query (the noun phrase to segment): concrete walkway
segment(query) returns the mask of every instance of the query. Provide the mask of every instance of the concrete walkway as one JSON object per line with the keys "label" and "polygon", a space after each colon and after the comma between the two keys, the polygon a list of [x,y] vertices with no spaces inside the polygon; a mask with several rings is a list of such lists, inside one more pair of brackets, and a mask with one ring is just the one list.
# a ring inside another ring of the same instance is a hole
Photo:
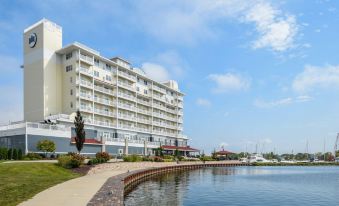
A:
{"label": "concrete walkway", "polygon": [[[82,177],[70,180],[50,188],[37,194],[31,199],[20,204],[20,206],[43,206],[47,205],[52,206],[61,206],[67,205],[78,206],[82,206],[86,205],[106,181],[110,177],[130,171],[141,169],[176,165],[175,162],[162,163],[148,162],[138,162],[134,163],[121,162],[117,163],[107,163],[98,165],[90,170],[88,174]],[[202,163],[199,161],[197,162],[187,162],[181,164],[195,164]]]}

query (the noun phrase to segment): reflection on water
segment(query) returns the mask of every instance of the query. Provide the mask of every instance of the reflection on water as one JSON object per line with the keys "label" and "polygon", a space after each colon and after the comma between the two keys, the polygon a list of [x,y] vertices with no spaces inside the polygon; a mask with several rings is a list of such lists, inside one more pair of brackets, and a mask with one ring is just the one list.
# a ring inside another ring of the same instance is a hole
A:
{"label": "reflection on water", "polygon": [[196,170],[177,172],[154,177],[139,185],[125,197],[125,205],[212,205],[250,205],[254,206],[265,205],[318,205],[323,206],[339,205],[339,167],[226,167],[222,168],[205,168]]}

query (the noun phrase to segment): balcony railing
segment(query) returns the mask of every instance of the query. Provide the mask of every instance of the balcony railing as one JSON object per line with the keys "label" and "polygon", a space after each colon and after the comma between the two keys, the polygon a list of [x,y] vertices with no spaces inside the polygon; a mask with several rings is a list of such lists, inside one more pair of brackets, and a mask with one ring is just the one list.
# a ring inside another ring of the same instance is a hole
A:
{"label": "balcony railing", "polygon": [[76,70],[81,72],[82,73],[92,76],[93,74],[93,72],[88,69],[81,67],[79,68],[76,69]]}
{"label": "balcony railing", "polygon": [[122,76],[130,80],[135,81],[136,81],[136,77],[128,74],[124,72],[120,71],[118,71],[118,75]]}
{"label": "balcony railing", "polygon": [[88,93],[80,93],[80,97],[90,100],[92,100],[92,95]]}
{"label": "balcony railing", "polygon": [[137,110],[136,109],[134,106],[126,104],[119,102],[118,103],[118,107],[121,108],[133,111]]}
{"label": "balcony railing", "polygon": [[100,103],[108,105],[112,105],[111,106],[115,104],[115,102],[110,100],[105,99],[98,97],[94,97],[94,101]]}
{"label": "balcony railing", "polygon": [[151,102],[142,100],[141,99],[137,99],[137,102],[141,104],[148,105],[146,106],[151,106]]}
{"label": "balcony railing", "polygon": [[123,119],[130,121],[136,121],[136,117],[131,115],[123,114],[119,113],[118,116],[118,118]]}
{"label": "balcony railing", "polygon": [[113,127],[114,125],[110,122],[106,122],[97,120],[93,120],[93,124],[102,126]]}
{"label": "balcony railing", "polygon": [[109,89],[107,89],[103,87],[95,85],[94,84],[94,89],[101,92],[106,94],[110,94],[113,95],[113,91]]}
{"label": "balcony railing", "polygon": [[92,107],[88,106],[81,105],[80,108],[82,111],[88,112],[92,112],[93,111]]}
{"label": "balcony railing", "polygon": [[95,63],[94,62],[93,58],[83,54],[80,54],[80,59],[85,61],[91,64]]}
{"label": "balcony railing", "polygon": [[119,92],[118,95],[118,97],[120,97],[130,100],[134,101],[137,99],[133,96],[125,93]]}
{"label": "balcony railing", "polygon": [[96,108],[94,108],[94,112],[101,115],[105,115],[110,117],[114,117],[115,115],[113,112],[100,109]]}
{"label": "balcony railing", "polygon": [[135,86],[132,84],[125,83],[121,81],[118,81],[118,85],[126,89],[130,90],[135,91]]}
{"label": "balcony railing", "polygon": [[138,108],[137,112],[140,113],[148,115],[151,115],[153,113],[151,111],[139,108]]}
{"label": "balcony railing", "polygon": [[141,123],[147,124],[151,124],[151,120],[139,118],[136,120]]}

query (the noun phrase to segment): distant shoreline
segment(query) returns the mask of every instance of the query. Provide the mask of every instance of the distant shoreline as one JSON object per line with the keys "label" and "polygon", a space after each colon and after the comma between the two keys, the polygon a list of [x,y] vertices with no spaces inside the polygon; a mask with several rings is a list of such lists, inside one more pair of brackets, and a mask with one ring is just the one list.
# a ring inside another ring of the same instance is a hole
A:
{"label": "distant shoreline", "polygon": [[339,163],[337,162],[325,162],[315,163],[311,162],[307,163],[299,162],[301,163],[253,163],[250,165],[255,166],[339,166]]}

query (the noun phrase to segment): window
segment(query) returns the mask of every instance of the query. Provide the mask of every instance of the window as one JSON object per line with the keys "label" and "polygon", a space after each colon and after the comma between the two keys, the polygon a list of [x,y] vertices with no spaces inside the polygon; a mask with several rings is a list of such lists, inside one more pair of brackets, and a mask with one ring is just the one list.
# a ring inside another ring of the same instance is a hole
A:
{"label": "window", "polygon": [[70,107],[73,108],[73,102],[70,102]]}
{"label": "window", "polygon": [[106,70],[111,71],[111,66],[108,64],[106,64]]}
{"label": "window", "polygon": [[72,71],[72,65],[68,65],[70,66],[66,66],[66,72]]}
{"label": "window", "polygon": [[73,89],[70,90],[70,95],[73,95]]}
{"label": "window", "polygon": [[146,90],[144,90],[144,94],[148,94],[148,91]]}
{"label": "window", "polygon": [[67,53],[66,56],[66,60],[70,59],[71,57],[72,59],[72,53]]}
{"label": "window", "polygon": [[111,76],[107,75],[106,76],[106,80],[108,81],[112,81],[112,80]]}
{"label": "window", "polygon": [[99,72],[98,71],[94,71],[94,75],[95,77],[99,77]]}
{"label": "window", "polygon": [[73,83],[73,80],[71,76],[70,79],[70,83]]}
{"label": "window", "polygon": [[145,80],[144,79],[144,84],[147,85],[149,83]]}
{"label": "window", "polygon": [[137,86],[136,90],[139,91],[140,91],[140,88]]}
{"label": "window", "polygon": [[96,66],[99,66],[100,63],[98,59],[94,59],[94,62]]}

